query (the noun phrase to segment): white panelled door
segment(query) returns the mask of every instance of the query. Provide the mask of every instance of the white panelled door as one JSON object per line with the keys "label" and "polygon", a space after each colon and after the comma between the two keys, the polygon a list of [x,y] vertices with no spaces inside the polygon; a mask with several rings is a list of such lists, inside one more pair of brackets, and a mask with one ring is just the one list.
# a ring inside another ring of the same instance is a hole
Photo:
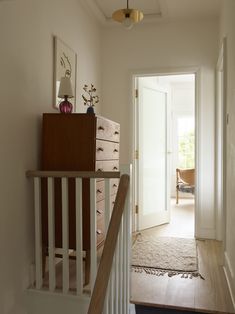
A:
{"label": "white panelled door", "polygon": [[138,87],[139,95],[137,103],[137,149],[139,152],[139,158],[137,162],[138,173],[137,188],[139,210],[138,221],[138,229],[140,230],[170,222],[170,166],[171,158],[169,146],[170,144],[170,111],[169,92],[158,85],[153,79],[147,77],[138,79]]}

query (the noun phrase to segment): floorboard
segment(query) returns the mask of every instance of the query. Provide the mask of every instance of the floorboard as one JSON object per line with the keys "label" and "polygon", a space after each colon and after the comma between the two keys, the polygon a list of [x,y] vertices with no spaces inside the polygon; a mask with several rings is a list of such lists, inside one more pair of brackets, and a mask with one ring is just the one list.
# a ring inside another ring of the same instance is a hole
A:
{"label": "floorboard", "polygon": [[[181,311],[186,310],[194,312],[211,313],[234,313],[233,307],[225,277],[223,270],[222,246],[219,241],[211,240],[197,240],[197,245],[199,270],[205,280],[199,278],[185,279],[178,275],[173,277],[148,275],[144,273],[131,272],[131,302],[139,306],[143,305],[151,307],[155,307],[173,309]],[[172,220],[171,224],[161,226],[143,231],[143,233],[159,236],[185,237],[190,238],[194,238],[194,204],[192,199],[181,199],[179,205],[175,205],[174,200],[172,200]]]}

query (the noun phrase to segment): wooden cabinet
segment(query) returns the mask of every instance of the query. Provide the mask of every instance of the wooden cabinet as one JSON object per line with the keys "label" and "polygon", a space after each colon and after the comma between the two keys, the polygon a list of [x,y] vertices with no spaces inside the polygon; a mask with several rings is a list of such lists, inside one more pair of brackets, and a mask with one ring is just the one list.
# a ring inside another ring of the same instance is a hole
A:
{"label": "wooden cabinet", "polygon": [[[119,171],[119,151],[120,125],[112,121],[93,114],[43,114],[42,151],[42,170],[93,171]],[[90,189],[88,179],[83,179],[83,249],[89,253],[90,247]],[[105,196],[104,189],[104,180],[97,180],[97,242],[97,246],[101,246],[104,240],[104,200]],[[74,179],[69,179],[69,249],[76,249],[75,228],[75,191]],[[56,247],[61,247],[62,240],[61,219],[61,188],[59,179],[56,179],[55,186],[55,239]],[[44,197],[42,200],[42,222],[43,244],[46,248],[48,242],[47,237],[47,223],[46,183],[42,187]],[[118,184],[118,180],[114,179],[110,181],[111,187],[112,202],[114,202]]]}

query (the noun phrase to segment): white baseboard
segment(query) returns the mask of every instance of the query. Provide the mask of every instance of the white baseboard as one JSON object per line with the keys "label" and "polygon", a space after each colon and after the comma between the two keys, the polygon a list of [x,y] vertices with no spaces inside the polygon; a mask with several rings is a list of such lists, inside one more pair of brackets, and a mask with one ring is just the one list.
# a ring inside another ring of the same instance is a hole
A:
{"label": "white baseboard", "polygon": [[227,252],[224,252],[224,259],[225,263],[224,267],[223,267],[227,283],[229,288],[230,294],[232,301],[234,309],[235,311],[235,291],[234,276],[234,272],[232,268],[230,260],[228,255]]}

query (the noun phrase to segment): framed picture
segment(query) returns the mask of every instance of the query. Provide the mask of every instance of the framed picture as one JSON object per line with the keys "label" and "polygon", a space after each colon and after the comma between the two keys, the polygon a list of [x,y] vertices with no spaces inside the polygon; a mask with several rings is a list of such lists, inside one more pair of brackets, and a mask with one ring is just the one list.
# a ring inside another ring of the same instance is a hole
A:
{"label": "framed picture", "polygon": [[59,109],[59,103],[63,100],[60,98],[58,98],[58,94],[60,83],[61,77],[67,76],[71,79],[74,97],[69,100],[73,105],[73,112],[75,112],[76,106],[76,86],[77,64],[77,54],[66,44],[61,40],[58,37],[54,36],[54,83],[54,89],[53,106],[55,109]]}

